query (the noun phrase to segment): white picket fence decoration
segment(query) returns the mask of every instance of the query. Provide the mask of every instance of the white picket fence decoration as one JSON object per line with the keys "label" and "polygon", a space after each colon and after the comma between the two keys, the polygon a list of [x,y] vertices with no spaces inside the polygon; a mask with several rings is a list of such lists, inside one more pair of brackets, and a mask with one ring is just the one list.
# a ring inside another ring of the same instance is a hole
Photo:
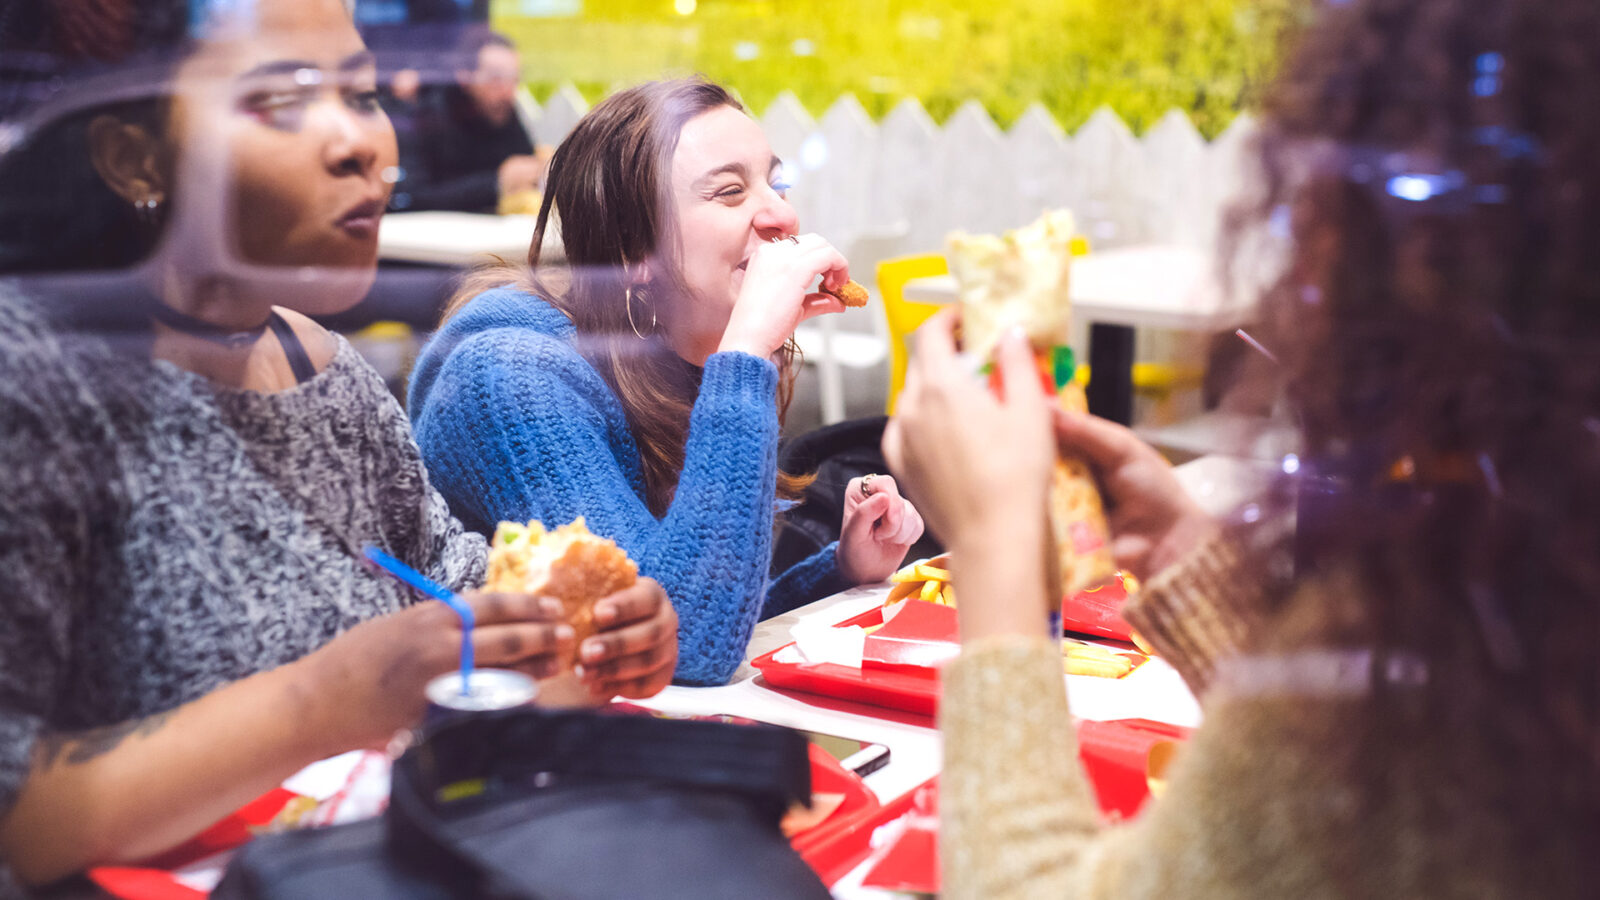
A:
{"label": "white picket fence decoration", "polygon": [[[1243,114],[1216,140],[1206,142],[1183,111],[1172,110],[1142,136],[1136,136],[1114,112],[1102,108],[1068,136],[1042,106],[1034,105],[1005,132],[976,101],[963,105],[940,128],[915,99],[906,99],[876,123],[852,94],[842,95],[817,119],[790,93],[784,92],[758,117],[775,152],[786,161],[791,193],[803,230],[821,232],[847,253],[858,240],[899,253],[939,251],[949,231],[995,232],[1027,223],[1047,208],[1071,208],[1093,245],[1104,247],[1150,242],[1213,249],[1223,208],[1245,184],[1245,153],[1255,122]],[[543,105],[527,100],[521,110],[542,143],[558,144],[590,107],[576,88],[564,84]]]}

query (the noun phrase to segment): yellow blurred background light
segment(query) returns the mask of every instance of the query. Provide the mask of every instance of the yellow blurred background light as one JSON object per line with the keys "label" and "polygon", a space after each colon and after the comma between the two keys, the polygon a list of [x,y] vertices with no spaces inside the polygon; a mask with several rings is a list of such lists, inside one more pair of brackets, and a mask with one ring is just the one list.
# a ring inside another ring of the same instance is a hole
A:
{"label": "yellow blurred background light", "polygon": [[623,84],[698,72],[730,86],[759,113],[783,91],[792,91],[812,114],[820,114],[845,93],[853,93],[871,116],[881,118],[906,97],[914,97],[941,123],[963,103],[977,99],[1004,128],[1038,102],[1066,129],[1075,130],[1098,108],[1108,106],[1137,131],[1145,130],[1174,108],[1186,112],[1205,136],[1216,136],[1250,103],[1272,73],[1280,36],[1312,7],[1308,0],[994,0],[977,5],[965,0],[586,0],[567,15],[525,15],[526,0],[495,0],[492,23],[518,41],[523,51],[526,79],[536,95],[544,98],[565,81],[574,84],[591,104]]}

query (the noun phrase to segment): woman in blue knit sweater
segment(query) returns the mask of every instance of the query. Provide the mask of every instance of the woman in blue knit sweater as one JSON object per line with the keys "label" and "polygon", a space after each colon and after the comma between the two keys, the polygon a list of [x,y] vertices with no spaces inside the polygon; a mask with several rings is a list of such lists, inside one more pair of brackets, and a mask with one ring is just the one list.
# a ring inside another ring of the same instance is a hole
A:
{"label": "woman in blue knit sweater", "polygon": [[[442,328],[420,357],[410,387],[410,409],[420,446],[438,488],[468,525],[486,531],[501,519],[564,522],[583,515],[595,532],[613,537],[667,592],[680,616],[679,682],[723,684],[739,666],[756,620],[856,584],[880,581],[891,573],[923,529],[921,518],[886,476],[848,486],[840,540],[767,582],[776,502],[797,496],[805,481],[778,471],[776,453],[781,414],[790,396],[796,359],[790,337],[800,320],[842,309],[838,300],[812,287],[837,287],[849,278],[846,260],[819,235],[799,235],[777,161],[759,127],[722,88],[699,79],[644,84],[609,97],[582,120],[553,157],[527,270],[502,268],[476,274],[451,305]],[[540,271],[539,251],[552,214],[559,221],[568,264],[557,280]]]}

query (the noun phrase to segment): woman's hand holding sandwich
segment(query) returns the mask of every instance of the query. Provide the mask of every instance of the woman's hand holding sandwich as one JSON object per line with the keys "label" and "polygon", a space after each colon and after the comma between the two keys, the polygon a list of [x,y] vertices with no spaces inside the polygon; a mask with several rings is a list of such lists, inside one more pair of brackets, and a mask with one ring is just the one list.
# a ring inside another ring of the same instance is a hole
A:
{"label": "woman's hand holding sandwich", "polygon": [[[1029,344],[1019,333],[1003,338],[995,355],[1004,397],[999,400],[956,359],[953,314],[941,314],[922,327],[898,413],[885,432],[884,453],[894,471],[915,495],[932,529],[950,546],[963,601],[960,606],[964,638],[987,633],[1033,633],[1044,619],[1048,549],[1045,500],[1056,452],[1077,454],[1093,466],[1105,501],[1116,564],[1143,580],[1173,562],[1217,527],[1210,517],[1189,497],[1159,453],[1122,426],[1091,416],[1061,412],[1040,389]],[[983,597],[1010,598],[1005,603],[984,603]]]}
{"label": "woman's hand holding sandwich", "polygon": [[895,417],[884,432],[883,451],[892,471],[917,499],[924,518],[949,549],[962,600],[958,607],[964,641],[992,634],[1041,634],[1047,617],[1046,584],[1048,549],[1047,495],[1055,454],[1050,432],[1049,400],[1040,388],[1029,343],[1019,333],[1000,342],[996,361],[1005,391],[1000,400],[956,356],[954,330],[956,317],[949,312],[936,315],[918,332],[916,349]]}
{"label": "woman's hand holding sandwich", "polygon": [[[359,624],[312,653],[285,667],[300,674],[301,695],[309,706],[307,731],[324,743],[312,757],[330,755],[356,747],[382,748],[400,730],[420,722],[426,702],[424,692],[427,681],[460,666],[461,632],[458,615],[440,601],[428,601]],[[573,627],[563,622],[560,603],[524,593],[474,591],[463,596],[476,618],[471,640],[477,666],[517,669],[539,679],[555,672],[563,655],[570,655],[574,638]]]}
{"label": "woman's hand holding sandwich", "polygon": [[583,641],[578,649],[581,677],[595,697],[607,699],[616,696],[638,699],[652,696],[670,684],[678,657],[677,616],[663,589],[654,579],[641,577],[635,584],[597,602],[594,613],[597,633]]}
{"label": "woman's hand holding sandwich", "polygon": [[1111,550],[1117,565],[1142,580],[1157,574],[1215,531],[1216,523],[1189,495],[1159,452],[1122,425],[1094,416],[1057,411],[1055,415],[1055,437],[1062,452],[1073,452],[1089,462],[1099,479],[1112,535]]}

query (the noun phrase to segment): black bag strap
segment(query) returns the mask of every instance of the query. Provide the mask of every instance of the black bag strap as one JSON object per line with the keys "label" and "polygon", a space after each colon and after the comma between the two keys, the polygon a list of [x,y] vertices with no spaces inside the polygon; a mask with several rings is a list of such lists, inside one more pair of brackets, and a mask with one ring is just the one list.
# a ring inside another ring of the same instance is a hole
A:
{"label": "black bag strap", "polygon": [[491,897],[519,900],[539,900],[538,895],[520,879],[505,876],[491,860],[473,851],[469,843],[459,840],[452,833],[447,821],[437,812],[434,804],[420,791],[412,773],[397,764],[394,769],[387,817],[389,846],[397,855],[453,888],[457,896],[486,898]]}
{"label": "black bag strap", "polygon": [[793,802],[810,802],[810,767],[806,736],[792,730],[768,725],[742,725],[587,712],[549,712],[528,708],[475,715],[437,729],[395,763],[388,816],[390,845],[404,857],[479,896],[503,896],[534,900],[536,893],[451,834],[451,801],[442,798],[455,786],[468,785],[475,798],[460,803],[464,809],[480,809],[497,796],[516,795],[551,786],[631,780],[744,795],[776,821]]}

